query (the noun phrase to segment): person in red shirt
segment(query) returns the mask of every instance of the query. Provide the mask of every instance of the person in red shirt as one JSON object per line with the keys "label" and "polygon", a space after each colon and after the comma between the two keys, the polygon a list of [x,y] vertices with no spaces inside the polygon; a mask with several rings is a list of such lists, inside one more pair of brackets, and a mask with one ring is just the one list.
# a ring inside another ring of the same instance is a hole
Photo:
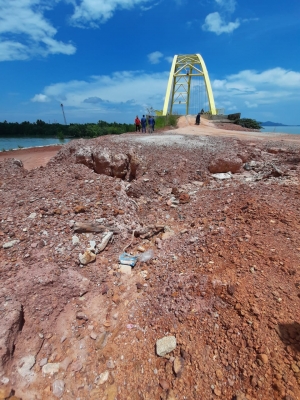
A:
{"label": "person in red shirt", "polygon": [[136,116],[135,123],[136,128],[136,132],[139,131],[140,133],[141,122],[138,117],[139,116]]}

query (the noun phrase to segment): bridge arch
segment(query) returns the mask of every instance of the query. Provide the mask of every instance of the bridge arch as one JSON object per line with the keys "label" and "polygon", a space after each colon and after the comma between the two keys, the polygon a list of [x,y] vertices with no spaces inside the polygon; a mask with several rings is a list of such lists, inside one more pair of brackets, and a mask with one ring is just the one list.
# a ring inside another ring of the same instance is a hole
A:
{"label": "bridge arch", "polygon": [[207,69],[204,60],[200,54],[190,54],[186,55],[175,55],[173,59],[168,82],[165,99],[163,110],[163,115],[172,114],[174,104],[186,104],[186,114],[189,114],[191,84],[193,77],[203,77],[204,79],[210,112],[213,116],[217,114],[211,85]]}

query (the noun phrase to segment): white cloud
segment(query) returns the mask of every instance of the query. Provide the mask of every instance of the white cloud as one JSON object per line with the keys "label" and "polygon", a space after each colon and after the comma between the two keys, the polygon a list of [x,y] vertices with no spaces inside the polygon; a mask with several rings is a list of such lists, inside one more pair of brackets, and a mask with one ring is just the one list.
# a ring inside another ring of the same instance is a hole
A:
{"label": "white cloud", "polygon": [[152,64],[156,64],[160,63],[161,59],[163,56],[162,52],[156,51],[151,53],[147,55],[149,62]]}
{"label": "white cloud", "polygon": [[213,80],[212,84],[214,95],[218,107],[225,107],[227,101],[232,105],[236,104],[239,109],[243,103],[248,108],[259,108],[265,106],[279,106],[284,102],[297,101],[300,87],[300,72],[286,70],[278,67],[260,72],[252,70],[245,70],[238,73],[227,76],[224,80]]}
{"label": "white cloud", "polygon": [[37,94],[30,100],[33,102],[42,102],[40,103],[48,102],[49,100],[49,99],[46,95],[42,94]]}
{"label": "white cloud", "polygon": [[215,13],[208,14],[205,19],[205,23],[202,25],[202,29],[208,31],[215,33],[219,35],[223,33],[230,33],[232,32],[240,26],[240,22],[237,18],[235,22],[230,22],[226,24],[218,12],[213,12]]}
{"label": "white cloud", "polygon": [[[155,108],[162,109],[169,72],[153,74],[149,74],[142,71],[124,71],[120,72],[116,72],[111,75],[94,76],[87,80],[82,81],[76,80],[54,84],[45,87],[42,93],[36,94],[31,101],[42,101],[45,99],[60,104],[62,101],[66,108],[72,109],[78,113],[82,110],[83,112],[96,113],[102,112],[113,113],[132,111],[140,109],[145,104],[149,104]],[[146,91],[139,89],[146,87]],[[134,93],[134,99],[131,98]]]}
{"label": "white cloud", "polygon": [[152,1],[148,0],[84,0],[65,0],[74,5],[74,13],[71,17],[71,23],[76,26],[82,27],[87,25],[91,27],[98,27],[99,23],[105,22],[112,17],[114,13],[118,10],[127,9],[131,9],[136,6],[146,4]]}
{"label": "white cloud", "polygon": [[0,61],[22,60],[30,58],[37,55],[47,56],[49,54],[58,54],[58,53],[70,55],[75,53],[76,49],[72,44],[59,41],[53,38],[58,32],[44,16],[44,11],[52,7],[56,4],[56,0],[49,0],[47,3],[42,0],[0,0],[0,38],[1,42],[0,47]]}
{"label": "white cloud", "polygon": [[234,0],[215,0],[218,5],[230,13],[233,13],[235,10],[236,5],[236,1]]}

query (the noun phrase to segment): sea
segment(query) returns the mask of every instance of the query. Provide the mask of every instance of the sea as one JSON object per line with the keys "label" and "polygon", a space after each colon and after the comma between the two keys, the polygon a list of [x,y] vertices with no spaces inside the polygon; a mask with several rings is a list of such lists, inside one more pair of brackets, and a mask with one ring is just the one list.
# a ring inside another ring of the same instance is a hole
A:
{"label": "sea", "polygon": [[300,126],[265,126],[264,129],[261,129],[261,132],[266,133],[266,132],[275,133],[279,133],[296,134],[300,134]]}
{"label": "sea", "polygon": [[17,138],[0,138],[0,151],[6,150],[4,151],[15,149],[35,147],[40,147],[58,144],[64,145],[72,139],[68,139],[46,138],[23,138],[19,137]]}

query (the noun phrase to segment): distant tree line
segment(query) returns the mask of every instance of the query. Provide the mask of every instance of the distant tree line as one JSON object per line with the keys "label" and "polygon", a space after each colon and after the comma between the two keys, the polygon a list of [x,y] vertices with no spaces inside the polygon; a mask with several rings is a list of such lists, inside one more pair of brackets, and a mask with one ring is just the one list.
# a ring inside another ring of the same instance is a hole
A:
{"label": "distant tree line", "polygon": [[96,123],[78,124],[63,125],[56,123],[49,124],[41,120],[37,120],[34,124],[27,121],[20,123],[10,123],[6,121],[0,123],[0,137],[36,137],[40,138],[47,137],[51,138],[56,137],[61,139],[65,138],[76,138],[89,137],[89,138],[112,134],[120,134],[128,132],[132,132],[136,129],[133,124],[117,123],[110,123],[100,120]]}
{"label": "distant tree line", "polygon": [[256,121],[255,119],[243,118],[242,119],[238,119],[236,122],[235,120],[235,124],[237,124],[241,126],[246,128],[253,129],[257,130],[264,129],[261,122]]}

